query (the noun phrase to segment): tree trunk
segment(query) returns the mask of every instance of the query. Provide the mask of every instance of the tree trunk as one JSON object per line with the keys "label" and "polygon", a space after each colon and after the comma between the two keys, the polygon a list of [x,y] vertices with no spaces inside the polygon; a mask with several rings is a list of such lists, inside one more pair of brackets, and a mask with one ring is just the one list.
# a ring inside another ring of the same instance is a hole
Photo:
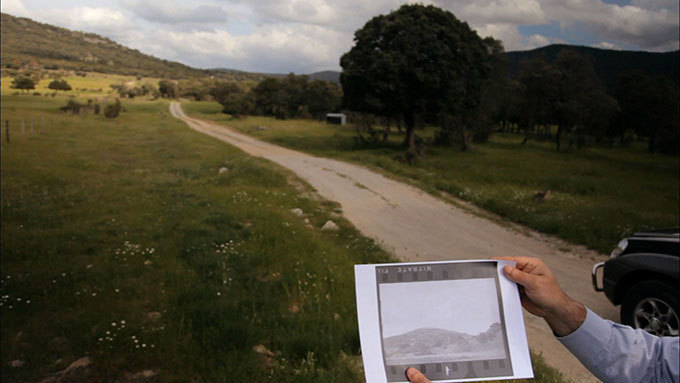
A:
{"label": "tree trunk", "polygon": [[648,152],[649,151],[650,153],[654,153],[656,144],[656,139],[655,134],[653,134],[649,136]]}
{"label": "tree trunk", "polygon": [[415,140],[415,122],[414,117],[412,113],[404,113],[404,123],[406,128],[406,132],[405,139],[403,145],[408,147],[407,152],[407,158],[408,162],[412,164],[415,160],[417,155],[417,150]]}
{"label": "tree trunk", "polygon": [[525,136],[521,144],[521,145],[525,145],[528,141],[530,137],[530,130],[532,130],[534,125],[533,119],[529,119],[529,121],[525,129]]}
{"label": "tree trunk", "polygon": [[559,152],[561,149],[561,141],[562,129],[562,124],[558,124],[555,138],[556,146],[556,150]]}
{"label": "tree trunk", "polygon": [[461,124],[459,129],[461,137],[461,149],[462,151],[466,151],[470,149],[469,136],[466,131],[465,126],[464,124]]}
{"label": "tree trunk", "polygon": [[403,145],[409,148],[409,151],[413,145],[415,147],[415,122],[413,114],[407,112],[404,116],[404,123],[406,130]]}
{"label": "tree trunk", "polygon": [[391,124],[392,120],[391,118],[387,118],[386,121],[386,125],[383,132],[382,143],[386,142],[390,133],[391,129]]}

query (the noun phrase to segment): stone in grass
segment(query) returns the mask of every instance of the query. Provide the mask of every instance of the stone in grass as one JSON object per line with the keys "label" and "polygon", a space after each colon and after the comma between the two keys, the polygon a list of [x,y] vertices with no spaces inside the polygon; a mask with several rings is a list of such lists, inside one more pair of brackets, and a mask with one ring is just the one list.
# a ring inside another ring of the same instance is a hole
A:
{"label": "stone in grass", "polygon": [[226,174],[229,170],[229,168],[225,167],[221,167],[219,170],[218,174]]}
{"label": "stone in grass", "polygon": [[339,228],[332,220],[328,220],[322,227],[321,230],[324,231],[338,231],[339,229]]}
{"label": "stone in grass", "polygon": [[148,370],[143,370],[136,373],[127,373],[126,371],[125,375],[128,380],[128,382],[143,381],[149,380],[151,378],[159,374],[161,370],[156,370],[146,369]]}
{"label": "stone in grass", "polygon": [[294,215],[299,216],[303,216],[304,214],[303,210],[299,208],[294,208],[290,210]]}
{"label": "stone in grass", "polygon": [[274,353],[266,348],[264,345],[260,344],[257,345],[253,347],[253,351],[259,354],[271,357],[275,356],[274,355]]}
{"label": "stone in grass", "polygon": [[161,317],[161,313],[159,312],[150,312],[148,313],[147,313],[145,322],[148,323],[153,323],[158,321]]}
{"label": "stone in grass", "polygon": [[88,367],[92,362],[92,360],[88,357],[81,357],[75,361],[70,364],[66,369],[59,373],[61,375],[70,375],[75,373],[79,369]]}

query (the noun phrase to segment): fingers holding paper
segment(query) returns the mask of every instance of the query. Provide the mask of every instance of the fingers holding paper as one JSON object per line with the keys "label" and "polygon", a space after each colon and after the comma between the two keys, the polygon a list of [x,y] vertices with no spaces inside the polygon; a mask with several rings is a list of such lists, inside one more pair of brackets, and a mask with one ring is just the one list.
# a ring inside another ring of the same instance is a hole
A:
{"label": "fingers holding paper", "polygon": [[410,382],[413,383],[431,383],[431,381],[426,377],[418,370],[415,368],[411,367],[406,370],[406,375]]}
{"label": "fingers holding paper", "polygon": [[585,307],[568,296],[560,287],[550,269],[539,258],[521,257],[499,257],[494,259],[514,261],[516,266],[505,266],[504,273],[508,278],[520,286],[520,297],[524,308],[531,313],[544,318],[556,335],[561,336],[567,335],[577,329],[585,319],[586,311]]}

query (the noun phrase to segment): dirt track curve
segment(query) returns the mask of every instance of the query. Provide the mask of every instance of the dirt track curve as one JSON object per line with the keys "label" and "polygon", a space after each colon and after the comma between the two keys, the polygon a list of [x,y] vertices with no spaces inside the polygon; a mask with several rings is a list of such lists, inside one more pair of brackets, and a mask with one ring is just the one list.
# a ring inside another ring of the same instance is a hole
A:
{"label": "dirt track curve", "polygon": [[[539,234],[526,229],[516,230],[516,225],[502,225],[447,203],[411,186],[390,179],[360,166],[325,158],[317,157],[264,142],[217,124],[189,117],[184,114],[179,103],[174,102],[169,105],[172,115],[186,122],[191,128],[236,146],[251,155],[265,158],[291,170],[314,187],[322,197],[341,203],[345,217],[365,235],[375,239],[405,261],[476,259],[503,255],[540,257],[554,271],[561,285],[570,296],[582,302],[604,318],[618,320],[618,309],[609,303],[603,295],[593,291],[590,281],[591,265],[605,257],[584,248],[566,244],[560,240]],[[555,338],[543,320],[526,314],[525,318],[530,346],[534,352],[541,353],[548,362],[577,382],[597,381]]]}

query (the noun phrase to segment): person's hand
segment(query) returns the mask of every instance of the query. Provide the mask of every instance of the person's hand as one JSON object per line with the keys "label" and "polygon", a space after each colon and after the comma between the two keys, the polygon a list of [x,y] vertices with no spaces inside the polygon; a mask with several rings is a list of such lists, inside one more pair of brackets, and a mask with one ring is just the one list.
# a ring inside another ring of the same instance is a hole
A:
{"label": "person's hand", "polygon": [[431,381],[426,377],[420,371],[415,368],[411,367],[406,370],[406,375],[410,382],[413,383],[431,383]]}
{"label": "person's hand", "polygon": [[511,280],[519,284],[520,297],[524,308],[532,314],[543,317],[557,336],[565,336],[577,329],[585,321],[586,309],[582,304],[569,297],[559,286],[553,274],[540,259],[527,257],[498,257],[493,259],[515,261],[517,267],[505,266],[504,273]]}

